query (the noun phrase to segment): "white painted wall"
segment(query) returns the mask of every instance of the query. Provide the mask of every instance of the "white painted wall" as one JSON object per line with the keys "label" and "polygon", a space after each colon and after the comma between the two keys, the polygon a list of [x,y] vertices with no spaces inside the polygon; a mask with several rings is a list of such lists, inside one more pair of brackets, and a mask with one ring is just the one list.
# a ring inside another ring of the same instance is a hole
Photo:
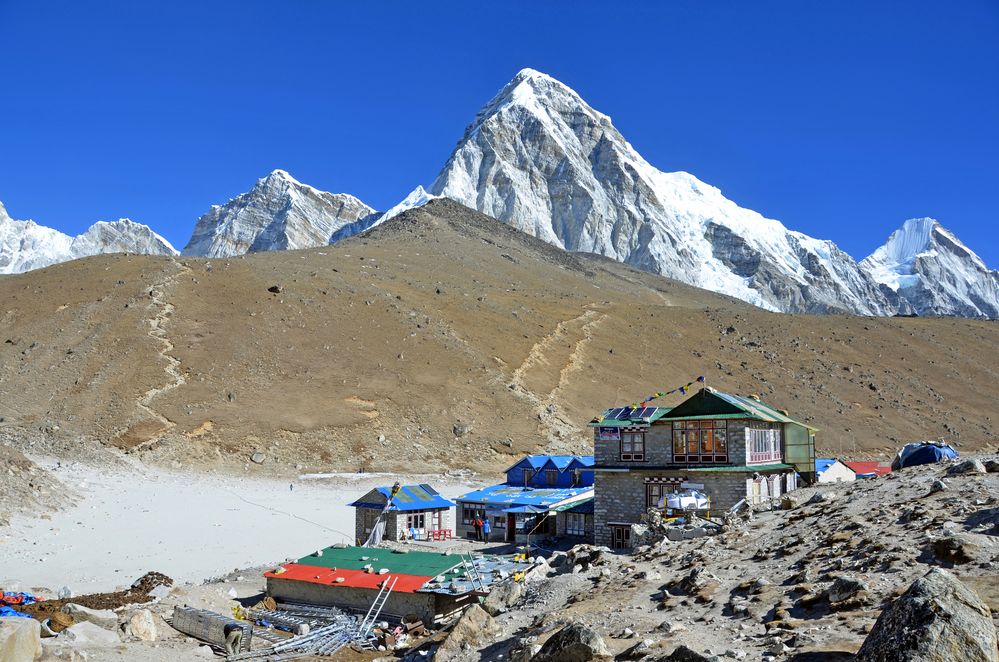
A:
{"label": "white painted wall", "polygon": [[856,480],[856,474],[847,466],[838,460],[829,466],[827,470],[818,475],[818,483],[852,482]]}

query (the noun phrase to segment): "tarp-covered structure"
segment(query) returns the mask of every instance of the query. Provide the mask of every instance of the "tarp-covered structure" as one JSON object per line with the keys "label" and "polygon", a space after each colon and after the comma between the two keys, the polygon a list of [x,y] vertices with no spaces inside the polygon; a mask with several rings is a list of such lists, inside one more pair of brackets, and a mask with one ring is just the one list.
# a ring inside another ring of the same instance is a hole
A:
{"label": "tarp-covered structure", "polygon": [[942,441],[920,441],[907,444],[900,449],[892,463],[892,470],[896,471],[902,468],[936,463],[959,457],[957,451],[948,444]]}

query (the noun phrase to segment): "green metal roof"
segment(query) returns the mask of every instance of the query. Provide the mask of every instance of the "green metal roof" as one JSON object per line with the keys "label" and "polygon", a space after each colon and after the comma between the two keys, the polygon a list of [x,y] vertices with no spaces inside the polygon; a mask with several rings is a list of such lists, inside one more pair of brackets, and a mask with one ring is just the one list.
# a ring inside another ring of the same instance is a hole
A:
{"label": "green metal roof", "polygon": [[736,472],[740,473],[779,470],[794,469],[793,465],[778,463],[755,465],[733,465],[687,468],[682,470],[693,473],[709,473]]}
{"label": "green metal roof", "polygon": [[439,553],[416,551],[409,551],[405,553],[397,553],[385,548],[345,547],[329,547],[322,550],[322,556],[318,556],[314,553],[300,559],[296,562],[305,565],[356,570],[363,570],[366,564],[370,564],[376,572],[382,568],[388,568],[391,573],[424,576],[436,576],[444,573],[461,563],[461,558],[457,555],[447,555]]}
{"label": "green metal roof", "polygon": [[792,423],[816,432],[817,428],[792,418],[785,413],[755,398],[740,396],[721,392],[709,387],[705,387],[682,403],[671,409],[663,418],[670,420],[696,420],[746,418],[775,423]]}

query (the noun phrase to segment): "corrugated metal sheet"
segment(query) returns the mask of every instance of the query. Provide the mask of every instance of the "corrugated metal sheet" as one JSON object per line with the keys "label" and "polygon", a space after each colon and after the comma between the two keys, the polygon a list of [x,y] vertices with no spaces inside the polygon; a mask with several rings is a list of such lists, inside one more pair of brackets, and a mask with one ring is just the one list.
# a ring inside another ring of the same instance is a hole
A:
{"label": "corrugated metal sheet", "polygon": [[589,427],[629,427],[653,422],[661,418],[672,409],[665,407],[640,408],[636,409],[629,407],[613,407],[603,412],[588,423]]}
{"label": "corrugated metal sheet", "polygon": [[[417,511],[438,508],[448,508],[456,505],[442,496],[433,488],[427,484],[418,485],[403,485],[394,499],[391,510],[398,511]],[[373,492],[377,492],[387,499],[391,496],[391,486],[376,487],[375,489],[348,505],[353,507],[383,509],[386,502],[380,503],[366,499]]]}
{"label": "corrugated metal sheet", "polygon": [[525,488],[501,484],[491,486],[465,494],[457,498],[457,502],[470,502],[511,507],[516,506],[537,506],[550,509],[567,501],[575,502],[593,494],[594,487],[542,489]]}
{"label": "corrugated metal sheet", "polygon": [[505,470],[507,472],[520,467],[528,467],[538,471],[550,463],[561,472],[574,463],[580,464],[585,467],[593,466],[594,460],[592,455],[585,456],[563,455],[528,455],[523,458]]}
{"label": "corrugated metal sheet", "polygon": [[290,563],[283,566],[284,573],[266,572],[264,577],[306,582],[336,587],[337,586],[377,590],[382,582],[390,578],[396,579],[393,592],[414,593],[430,580],[431,576],[414,575],[391,573],[382,575],[344,568],[332,568],[320,566],[313,566],[295,563]]}

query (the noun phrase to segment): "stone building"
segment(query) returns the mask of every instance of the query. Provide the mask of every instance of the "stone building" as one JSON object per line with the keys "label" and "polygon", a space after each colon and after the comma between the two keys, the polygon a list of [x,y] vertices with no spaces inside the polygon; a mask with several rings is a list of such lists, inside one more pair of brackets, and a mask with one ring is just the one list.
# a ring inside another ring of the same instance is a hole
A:
{"label": "stone building", "polygon": [[711,509],[716,515],[744,499],[751,503],[765,503],[797,487],[799,476],[810,483],[815,481],[815,429],[752,397],[734,396],[705,387],[674,408],[658,407],[619,407],[605,412],[593,420],[595,456],[594,533],[595,543],[621,549],[631,548],[631,524],[637,523],[648,508],[656,508],[668,492],[693,489],[708,495]]}
{"label": "stone building", "polygon": [[383,516],[385,527],[381,540],[398,541],[413,538],[427,538],[431,531],[453,531],[452,508],[455,504],[441,496],[434,488],[427,484],[401,486],[391,505],[386,511],[392,487],[376,487],[349,505],[355,508],[355,538],[358,544],[363,544]]}
{"label": "stone building", "polygon": [[837,459],[833,458],[817,458],[816,465],[817,483],[824,483],[852,482],[856,480],[857,476],[853,469]]}

